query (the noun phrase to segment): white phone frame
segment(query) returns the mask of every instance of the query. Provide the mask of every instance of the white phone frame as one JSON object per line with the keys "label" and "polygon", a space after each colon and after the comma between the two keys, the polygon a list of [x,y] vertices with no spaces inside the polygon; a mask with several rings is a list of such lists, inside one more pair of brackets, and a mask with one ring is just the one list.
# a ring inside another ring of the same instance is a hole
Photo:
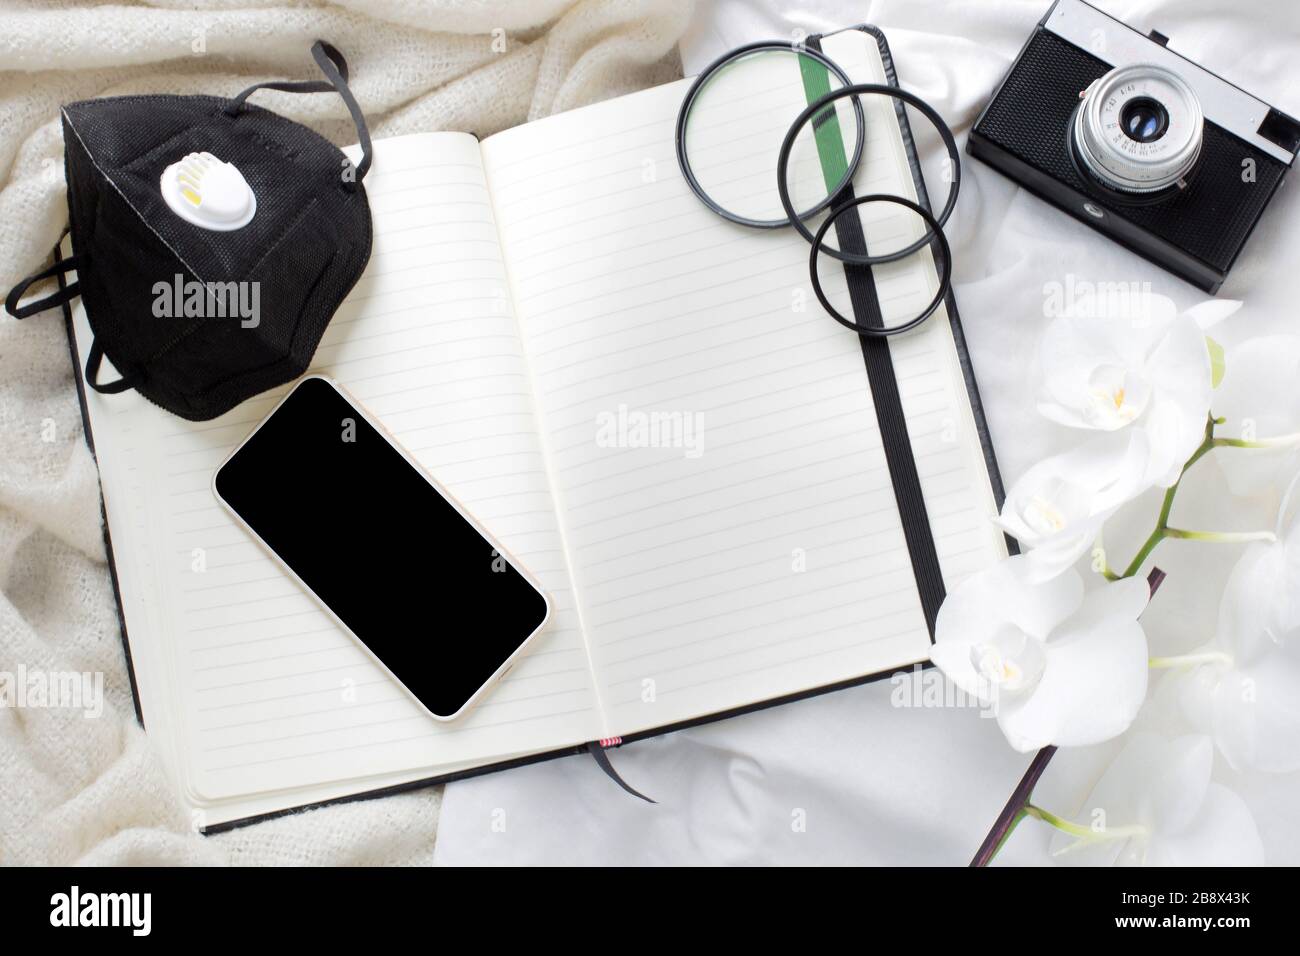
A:
{"label": "white phone frame", "polygon": [[[323,374],[311,374],[301,377],[257,425],[223,460],[213,473],[210,485],[214,497],[220,505],[280,567],[300,587],[314,599],[336,625],[345,632],[388,677],[392,680],[432,719],[443,723],[457,720],[470,710],[514,665],[551,620],[553,611],[551,598],[539,581],[492,536],[469,510],[431,475],[353,395],[331,377]],[[451,504],[499,555],[508,562],[543,599],[545,612],[540,624],[518,646],[456,712],[450,715],[440,715],[433,712],[397,677],[369,646],[341,620],[321,597],[314,592],[288,564],[242,517],[217,491],[216,480],[220,472],[302,384],[312,379],[318,379],[327,383],[353,408],[429,483],[433,490]]]}

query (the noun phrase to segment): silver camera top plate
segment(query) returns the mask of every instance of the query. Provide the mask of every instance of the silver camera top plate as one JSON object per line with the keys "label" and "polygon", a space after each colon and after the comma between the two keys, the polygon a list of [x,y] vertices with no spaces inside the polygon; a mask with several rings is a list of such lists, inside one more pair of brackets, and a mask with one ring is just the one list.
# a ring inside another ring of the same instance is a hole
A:
{"label": "silver camera top plate", "polygon": [[1148,63],[1160,66],[1180,76],[1196,94],[1206,119],[1283,163],[1290,166],[1296,153],[1260,135],[1259,130],[1271,108],[1264,102],[1112,17],[1080,0],[1058,0],[1043,23],[1044,28],[1114,67],[1120,67]]}

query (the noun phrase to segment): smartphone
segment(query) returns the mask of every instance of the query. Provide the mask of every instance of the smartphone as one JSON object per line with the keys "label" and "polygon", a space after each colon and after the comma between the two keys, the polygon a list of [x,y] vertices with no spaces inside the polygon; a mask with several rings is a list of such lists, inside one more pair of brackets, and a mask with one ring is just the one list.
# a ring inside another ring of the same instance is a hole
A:
{"label": "smartphone", "polygon": [[212,487],[217,500],[378,664],[436,720],[450,721],[464,714],[513,664],[550,619],[550,601],[538,583],[478,522],[333,381],[320,375],[303,378],[214,473]]}

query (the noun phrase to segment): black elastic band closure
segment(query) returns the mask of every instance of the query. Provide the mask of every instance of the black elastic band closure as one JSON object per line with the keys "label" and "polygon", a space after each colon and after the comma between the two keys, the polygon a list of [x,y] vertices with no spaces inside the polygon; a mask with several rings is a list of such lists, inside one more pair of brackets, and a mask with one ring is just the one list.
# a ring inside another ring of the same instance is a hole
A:
{"label": "black elastic band closure", "polygon": [[[882,443],[923,612],[932,640],[938,612],[946,593],[893,364],[888,339],[880,336],[859,335]],[[844,268],[852,308],[859,325],[883,327],[883,318],[871,267],[845,263]],[[852,252],[867,253],[859,216],[841,216],[835,221],[840,248]],[[851,186],[844,191],[851,194]]]}
{"label": "black elastic band closure", "polygon": [[62,275],[71,270],[77,269],[85,261],[76,255],[55,262],[51,266],[25,278],[11,289],[5,300],[5,308],[15,319],[22,319],[65,303],[80,294],[79,281],[62,286],[55,292],[41,299],[20,306],[19,301],[30,286],[44,279]]}
{"label": "black elastic band closure", "polygon": [[610,761],[602,743],[594,741],[587,744],[587,749],[603,772],[628,793],[644,801],[653,804],[658,802],[641,793],[625,782],[615,769]]}
{"label": "black elastic band closure", "polygon": [[[923,614],[933,643],[937,615],[946,593],[893,364],[888,337],[859,334],[858,338],[863,355],[879,430]],[[852,309],[858,326],[885,328],[871,265],[843,263]],[[868,250],[860,216],[839,215],[834,222],[839,249],[850,256],[866,257]],[[837,196],[834,205],[837,210],[855,200],[851,182]],[[932,240],[922,236],[923,246]],[[945,217],[941,214],[936,220],[941,223]],[[804,121],[812,113],[805,110]]]}
{"label": "black elastic band closure", "polygon": [[348,85],[348,68],[346,60],[337,48],[323,40],[316,40],[311,49],[313,58],[327,79],[323,81],[268,81],[250,86],[232,99],[225,109],[226,114],[235,115],[240,111],[251,94],[260,89],[269,89],[294,93],[336,92],[343,100],[355,125],[362,152],[362,160],[356,167],[356,182],[363,180],[371,165],[373,151],[371,139],[365,117]]}

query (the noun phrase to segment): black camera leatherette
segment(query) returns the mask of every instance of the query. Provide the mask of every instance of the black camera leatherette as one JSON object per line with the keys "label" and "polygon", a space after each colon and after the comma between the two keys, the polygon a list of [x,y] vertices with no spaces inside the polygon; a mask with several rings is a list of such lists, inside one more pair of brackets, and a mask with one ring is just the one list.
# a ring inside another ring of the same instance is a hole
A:
{"label": "black camera leatherette", "polygon": [[[1082,90],[1110,69],[1108,64],[1047,31],[1039,30],[1028,44],[975,129],[978,133],[1029,165],[1079,191],[1097,196],[1097,203],[1218,270],[1227,271],[1284,174],[1285,165],[1207,120],[1201,155],[1187,188],[1167,202],[1149,206],[1120,206],[1101,197],[1082,180],[1066,152],[1066,132]],[[1244,180],[1245,160],[1253,160],[1254,181]]]}

